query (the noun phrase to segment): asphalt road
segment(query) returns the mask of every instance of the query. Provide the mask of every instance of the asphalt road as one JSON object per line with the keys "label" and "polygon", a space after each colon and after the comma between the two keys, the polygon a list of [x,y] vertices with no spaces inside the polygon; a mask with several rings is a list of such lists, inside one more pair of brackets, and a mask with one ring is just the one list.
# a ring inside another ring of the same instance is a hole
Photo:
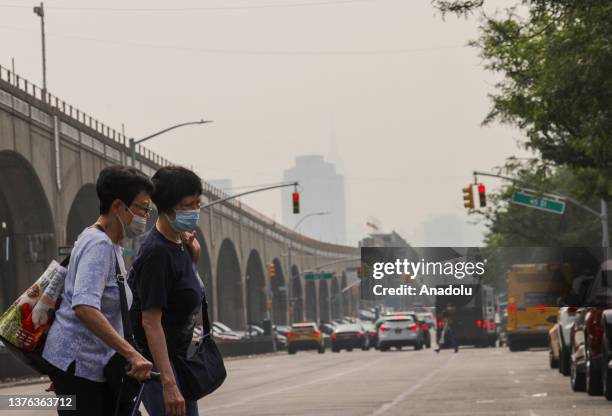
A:
{"label": "asphalt road", "polygon": [[[231,360],[227,362],[228,380],[214,395],[199,401],[200,414],[209,416],[218,415],[427,415],[503,415],[546,416],[574,415],[595,416],[612,414],[612,404],[601,397],[590,397],[583,393],[573,393],[569,388],[569,379],[548,368],[547,352],[542,350],[511,353],[505,348],[485,349],[464,348],[457,355],[447,349],[436,355],[432,350],[414,351],[407,349],[382,353],[376,350],[318,354],[303,351],[293,356],[282,354]],[[43,389],[43,384],[0,389],[0,395],[38,393]],[[0,415],[50,415],[55,413],[42,411],[32,412],[0,411]]]}

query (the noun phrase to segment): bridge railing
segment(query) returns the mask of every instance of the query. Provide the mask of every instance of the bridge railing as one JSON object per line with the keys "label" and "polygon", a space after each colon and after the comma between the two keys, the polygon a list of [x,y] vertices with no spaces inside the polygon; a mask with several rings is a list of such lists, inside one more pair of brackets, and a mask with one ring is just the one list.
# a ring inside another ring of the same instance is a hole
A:
{"label": "bridge railing", "polygon": [[[9,69],[0,65],[0,79],[21,92],[38,101],[37,106],[49,109],[89,128],[117,144],[120,151],[129,157],[128,138],[122,133],[110,127],[77,108],[53,95],[44,89],[13,72]],[[291,229],[280,224],[247,205],[242,204],[239,200],[230,200],[223,203],[223,204],[245,214],[254,220],[272,229],[285,238],[293,240],[297,243],[305,246],[320,247],[319,252],[340,252],[348,254],[354,249],[353,247],[341,246],[312,239],[296,232]],[[157,154],[146,147],[138,145],[136,151],[140,159],[155,167],[167,166],[172,164],[169,160]],[[224,198],[229,195],[223,191],[204,181],[204,190],[212,200]]]}
{"label": "bridge railing", "polygon": [[[124,134],[94,118],[85,112],[62,100],[35,84],[13,72],[11,70],[0,65],[0,80],[4,81],[33,98],[40,101],[41,105],[49,107],[69,118],[97,132],[118,144],[122,146],[122,151],[128,153],[128,138]],[[142,146],[137,146],[137,155],[158,166],[165,166],[172,163],[158,154]]]}

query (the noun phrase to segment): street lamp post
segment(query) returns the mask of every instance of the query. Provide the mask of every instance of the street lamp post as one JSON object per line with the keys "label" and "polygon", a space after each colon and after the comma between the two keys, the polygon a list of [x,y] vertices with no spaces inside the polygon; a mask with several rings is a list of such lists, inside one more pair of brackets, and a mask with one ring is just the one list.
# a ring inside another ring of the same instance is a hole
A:
{"label": "street lamp post", "polygon": [[41,26],[42,48],[42,60],[43,90],[42,99],[46,102],[47,83],[46,80],[46,50],[45,27],[45,22],[44,18],[45,16],[44,9],[44,5],[42,1],[39,6],[34,6],[33,11],[36,15],[40,17],[41,21]]}
{"label": "street lamp post", "polygon": [[[292,262],[291,258],[292,248],[292,241],[293,240],[289,239],[288,251],[287,256],[287,269],[288,273],[287,296],[291,313],[289,315],[289,324],[293,323],[294,309],[294,301],[292,297],[292,291],[293,281],[294,277],[292,271]],[[296,232],[303,221],[310,217],[327,215],[330,213],[327,211],[322,211],[320,212],[315,212],[308,214],[303,217],[298,221],[294,227],[294,232]]]}
{"label": "street lamp post", "polygon": [[197,121],[188,122],[177,124],[159,131],[143,138],[136,140],[133,138],[129,138],[129,144],[131,159],[131,166],[134,167],[136,166],[136,146],[155,137],[167,132],[184,126],[200,124],[212,123],[212,120],[206,120],[202,119]]}

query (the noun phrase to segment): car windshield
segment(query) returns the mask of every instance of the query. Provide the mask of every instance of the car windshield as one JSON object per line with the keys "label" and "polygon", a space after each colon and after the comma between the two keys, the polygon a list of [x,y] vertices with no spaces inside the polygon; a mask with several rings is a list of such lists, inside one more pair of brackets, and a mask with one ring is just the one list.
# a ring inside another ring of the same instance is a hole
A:
{"label": "car windshield", "polygon": [[357,332],[361,331],[361,328],[359,326],[355,325],[339,325],[335,330],[336,333],[343,332]]}

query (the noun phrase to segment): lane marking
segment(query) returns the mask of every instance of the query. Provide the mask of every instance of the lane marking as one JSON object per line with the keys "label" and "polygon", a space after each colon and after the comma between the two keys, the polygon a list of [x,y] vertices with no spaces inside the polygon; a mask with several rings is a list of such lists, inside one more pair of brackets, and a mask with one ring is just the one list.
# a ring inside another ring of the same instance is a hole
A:
{"label": "lane marking", "polygon": [[370,412],[370,416],[377,416],[382,414],[386,412],[393,407],[402,401],[409,395],[413,393],[421,387],[422,387],[424,383],[428,381],[441,371],[446,368],[449,364],[458,355],[452,355],[442,366],[433,371],[428,374],[425,378],[421,379],[419,383],[413,385],[409,388],[399,395],[393,400],[384,404],[376,410],[371,413]]}
{"label": "lane marking", "polygon": [[[325,377],[309,381],[304,383],[288,386],[271,391],[259,393],[254,395],[245,397],[239,400],[223,405],[212,407],[198,407],[198,409],[204,412],[208,412],[220,409],[224,409],[233,407],[264,397],[286,392],[290,390],[297,389],[320,383],[326,381],[352,373],[364,369],[373,365],[386,357],[380,357],[361,366],[352,368],[342,372],[335,373]],[[351,364],[354,360],[347,361],[345,361]]]}
{"label": "lane marking", "polygon": [[532,394],[531,397],[546,397],[548,396],[547,392],[543,392],[545,393],[540,393]]}

